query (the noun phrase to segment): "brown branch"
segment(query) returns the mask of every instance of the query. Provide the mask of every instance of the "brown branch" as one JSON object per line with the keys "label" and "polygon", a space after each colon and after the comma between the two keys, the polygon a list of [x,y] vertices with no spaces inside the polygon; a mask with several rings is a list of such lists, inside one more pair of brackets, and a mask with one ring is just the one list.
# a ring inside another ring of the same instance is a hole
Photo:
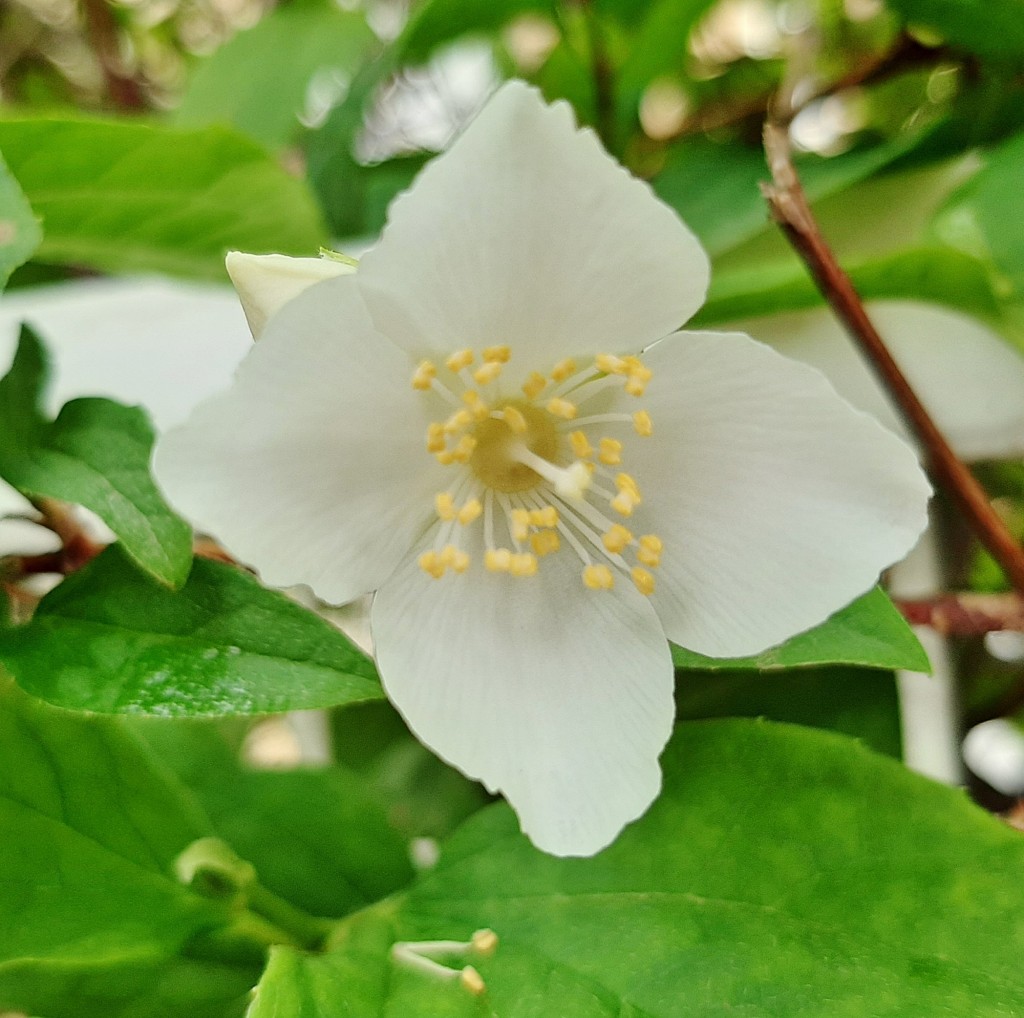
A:
{"label": "brown branch", "polygon": [[943,635],[958,636],[980,636],[990,632],[1005,631],[1024,632],[1024,597],[1018,593],[983,594],[975,593],[946,593],[933,598],[921,599],[897,599],[893,602],[910,624],[928,626]]}
{"label": "brown branch", "polygon": [[794,249],[805,263],[819,289],[858,346],[863,351],[925,453],[928,466],[937,484],[956,502],[976,536],[1001,567],[1014,589],[1024,593],[1024,553],[991,505],[983,488],[953,451],[911,387],[870,320],[855,289],[822,236],[808,204],[791,158],[788,135],[785,129],[770,121],[765,127],[765,148],[773,182],[761,186],[773,216]]}
{"label": "brown branch", "polygon": [[142,87],[136,79],[121,70],[118,37],[118,27],[108,0],[81,0],[87,36],[99,64],[110,100],[119,109],[129,111],[143,111],[148,106]]}

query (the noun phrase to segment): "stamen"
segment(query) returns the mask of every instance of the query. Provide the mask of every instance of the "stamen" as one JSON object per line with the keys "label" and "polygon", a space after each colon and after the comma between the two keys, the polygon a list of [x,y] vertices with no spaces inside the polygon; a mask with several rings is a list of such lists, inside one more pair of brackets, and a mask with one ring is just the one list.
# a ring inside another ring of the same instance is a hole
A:
{"label": "stamen", "polygon": [[608,531],[603,535],[602,540],[605,547],[610,553],[616,554],[620,554],[631,544],[633,539],[632,535],[628,529],[620,524],[617,523],[612,525]]}
{"label": "stamen", "polygon": [[457,517],[458,522],[463,525],[467,525],[473,522],[481,515],[483,510],[481,502],[476,497],[468,501],[458,510]]}
{"label": "stamen", "polygon": [[486,985],[479,973],[473,966],[465,966],[461,971],[459,975],[460,984],[471,993],[476,996],[480,996],[486,991]]}
{"label": "stamen", "polygon": [[475,390],[467,390],[462,395],[462,399],[477,421],[481,421],[490,415],[490,409],[486,403]]}
{"label": "stamen", "polygon": [[495,572],[506,572],[510,570],[512,553],[508,548],[489,548],[485,551],[484,560],[485,567],[488,571]]}
{"label": "stamen", "polygon": [[533,551],[538,557],[543,557],[551,553],[558,551],[560,547],[560,540],[557,530],[551,529],[547,529],[536,532],[530,536],[530,544]]}
{"label": "stamen", "polygon": [[456,518],[456,511],[452,494],[448,492],[440,492],[435,497],[435,507],[437,514],[442,521],[450,521]]}
{"label": "stamen", "polygon": [[631,577],[638,590],[645,596],[651,596],[655,589],[655,579],[652,573],[640,566],[636,566],[631,571]]}
{"label": "stamen", "polygon": [[467,409],[463,408],[458,410],[450,416],[443,426],[445,434],[454,434],[462,430],[473,422],[473,414]]}
{"label": "stamen", "polygon": [[571,420],[576,417],[578,410],[575,404],[565,399],[556,397],[552,399],[547,403],[546,408],[550,414],[566,420]]}
{"label": "stamen", "polygon": [[523,414],[515,406],[506,406],[499,414],[513,433],[521,435],[527,431],[527,423]]}
{"label": "stamen", "polygon": [[535,371],[530,373],[524,382],[521,387],[524,393],[531,401],[537,398],[542,391],[547,387],[548,382],[546,378],[538,372]]}
{"label": "stamen", "polygon": [[627,394],[637,397],[643,396],[646,390],[646,381],[641,380],[640,376],[630,375],[626,382],[624,387]]}
{"label": "stamen", "polygon": [[528,577],[536,574],[538,567],[538,559],[533,553],[517,553],[511,555],[510,562],[510,572],[512,576],[519,577]]}
{"label": "stamen", "polygon": [[599,459],[604,464],[612,466],[620,464],[621,460],[622,446],[622,442],[612,438],[601,438],[599,444]]}
{"label": "stamen", "polygon": [[649,534],[639,537],[639,549],[637,553],[638,560],[644,565],[653,568],[659,567],[661,554],[663,550],[663,542],[655,535]]}
{"label": "stamen", "polygon": [[598,354],[595,359],[595,365],[601,371],[607,374],[621,375],[628,373],[628,366],[625,360],[614,355],[606,354]]}
{"label": "stamen", "polygon": [[445,429],[443,424],[434,422],[429,424],[427,430],[427,440],[426,447],[428,452],[433,453],[438,453],[442,451],[446,448]]}
{"label": "stamen", "polygon": [[424,360],[417,366],[412,379],[412,385],[413,389],[423,391],[429,390],[436,375],[436,365],[428,360]]}
{"label": "stamen", "polygon": [[485,385],[494,381],[500,374],[503,368],[503,364],[499,361],[487,361],[473,372],[472,377],[479,385]]}
{"label": "stamen", "polygon": [[508,363],[511,357],[511,350],[509,346],[505,345],[498,345],[485,348],[482,354],[482,359],[488,363]]}
{"label": "stamen", "polygon": [[554,382],[559,383],[563,382],[573,375],[577,369],[576,362],[571,358],[565,358],[557,363],[553,368],[551,372],[551,377]]}
{"label": "stamen", "polygon": [[642,410],[633,413],[633,421],[634,429],[638,435],[645,437],[649,437],[653,430],[651,417],[647,411]]}
{"label": "stamen", "polygon": [[544,506],[530,511],[529,516],[531,526],[551,528],[557,526],[558,518],[558,510],[553,506]]}
{"label": "stamen", "polygon": [[471,435],[463,435],[460,439],[455,449],[452,454],[453,460],[462,463],[468,463],[477,444],[477,439]]}
{"label": "stamen", "polygon": [[452,353],[446,360],[446,365],[451,372],[457,373],[470,366],[474,360],[474,352],[470,349],[466,348]]}
{"label": "stamen", "polygon": [[527,540],[529,534],[530,520],[530,514],[528,510],[521,508],[515,508],[511,510],[511,534],[514,541],[518,542],[522,542]]}
{"label": "stamen", "polygon": [[582,573],[583,582],[589,589],[598,590],[611,590],[614,586],[614,578],[610,569],[604,564],[593,564],[585,567]]}
{"label": "stamen", "polygon": [[585,433],[581,431],[574,431],[569,435],[569,439],[574,455],[578,458],[582,459],[593,455],[594,451]]}
{"label": "stamen", "polygon": [[440,579],[446,571],[446,567],[437,552],[431,551],[427,551],[420,555],[418,559],[418,564],[422,570],[435,579]]}

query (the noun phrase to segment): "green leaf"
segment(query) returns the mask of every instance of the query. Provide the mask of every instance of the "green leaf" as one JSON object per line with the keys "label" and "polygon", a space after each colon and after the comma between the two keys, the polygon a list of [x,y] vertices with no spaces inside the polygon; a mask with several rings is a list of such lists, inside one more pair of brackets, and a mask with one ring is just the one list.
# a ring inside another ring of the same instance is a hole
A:
{"label": "green leaf", "polygon": [[52,423],[42,416],[40,406],[49,371],[44,347],[28,327],[24,327],[11,371],[0,382],[0,476],[29,498],[47,497],[81,505],[95,512],[116,534],[128,555],[147,572],[169,586],[180,586],[188,575],[192,557],[192,535],[189,526],[167,506],[150,475],[149,465],[155,434],[144,410],[99,398],[76,399],[66,404]]}
{"label": "green leaf", "polygon": [[930,663],[924,650],[909,626],[882,590],[876,587],[835,614],[822,624],[756,656],[726,659],[709,658],[677,646],[672,646],[673,662],[677,668],[708,670],[753,669],[767,671],[831,664],[848,664],[887,669],[901,669],[930,672]]}
{"label": "green leaf", "polygon": [[185,586],[175,593],[155,583],[134,569],[115,544],[68,578],[42,600],[30,624],[0,634],[0,659],[28,691],[62,707],[108,713],[154,714],[166,717],[269,713],[379,698],[383,695],[372,664],[330,624],[232,566],[197,558]]}
{"label": "green leaf", "polygon": [[839,736],[756,721],[718,721],[682,725],[663,757],[664,791],[647,815],[594,860],[564,860],[544,856],[529,846],[506,808],[488,809],[469,822],[448,846],[437,869],[420,883],[400,909],[399,934],[403,939],[467,936],[474,928],[491,927],[501,939],[494,957],[475,961],[488,986],[492,1014],[528,1018],[554,1015],[663,1018],[746,1014],[864,1018],[866,1003],[873,1018],[945,1013],[995,1018],[1024,1010],[1024,980],[1018,963],[1024,945],[1019,874],[1024,863],[1024,844],[1019,833],[970,804],[961,792],[931,783]]}
{"label": "green leaf", "polygon": [[135,722],[141,734],[198,798],[219,836],[256,867],[262,885],[307,912],[321,916],[343,916],[407,886],[413,877],[406,842],[390,824],[367,782],[346,767],[256,772],[241,765],[237,748],[211,723],[141,719]]}
{"label": "green leaf", "polygon": [[14,270],[29,259],[42,240],[42,232],[29,204],[17,182],[8,170],[4,160],[0,156],[0,293]]}
{"label": "green leaf", "polygon": [[0,856],[0,1008],[59,1018],[140,1016],[167,1012],[222,1016],[253,979],[252,959],[235,963],[187,956],[197,940],[231,922],[225,906],[196,895],[173,878],[173,860],[192,840],[207,833],[206,820],[174,781],[116,719],[70,715],[32,700],[6,680],[0,680],[0,836],[5,847]]}
{"label": "green leaf", "polygon": [[1024,13],[1020,0],[889,0],[888,5],[912,24],[927,27],[943,35],[952,46],[968,50],[984,57],[1010,60],[1016,63],[1024,63]]}
{"label": "green leaf", "polygon": [[271,251],[296,255],[315,253],[327,233],[305,184],[286,174],[257,143],[219,126],[190,132],[135,122],[63,119],[0,120],[0,147],[31,204],[44,221],[45,235],[36,257],[41,261],[122,273],[149,271],[211,279],[225,279],[223,260],[226,250]]}
{"label": "green leaf", "polygon": [[279,147],[289,142],[300,128],[298,117],[305,107],[308,87],[316,75],[323,74],[347,79],[377,40],[361,13],[342,11],[334,3],[309,0],[278,7],[249,30],[240,33],[198,65],[174,117],[184,126],[224,121],[271,147]]}

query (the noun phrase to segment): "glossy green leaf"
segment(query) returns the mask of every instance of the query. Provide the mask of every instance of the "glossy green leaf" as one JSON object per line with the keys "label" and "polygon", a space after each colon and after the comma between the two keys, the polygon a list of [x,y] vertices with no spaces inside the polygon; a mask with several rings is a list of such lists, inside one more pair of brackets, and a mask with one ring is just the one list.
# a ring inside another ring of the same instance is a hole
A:
{"label": "glossy green leaf", "polygon": [[144,409],[97,398],[76,399],[66,404],[53,422],[45,420],[40,407],[49,372],[45,349],[28,327],[23,327],[17,352],[9,373],[0,380],[0,476],[29,498],[48,497],[84,506],[97,514],[117,535],[126,553],[142,568],[169,587],[181,586],[189,572],[192,558],[192,534],[189,526],[169,508],[152,479],[149,466],[155,434]]}
{"label": "glossy green leaf", "polygon": [[256,868],[262,885],[307,912],[321,916],[343,916],[407,886],[413,877],[406,840],[391,826],[369,783],[348,768],[338,766],[282,771],[256,771],[241,765],[237,746],[210,722],[138,719],[140,733],[197,797],[219,836]]}
{"label": "glossy green leaf", "polygon": [[968,50],[985,57],[1000,58],[1024,64],[1024,11],[1019,0],[888,0],[888,6],[900,14],[913,25],[925,26],[941,34],[955,48]]}
{"label": "glossy green leaf", "polygon": [[299,116],[306,107],[307,91],[315,76],[333,77],[340,82],[346,82],[363,56],[374,46],[376,39],[361,13],[340,10],[335,3],[324,0],[305,0],[278,7],[250,29],[240,33],[198,65],[175,114],[178,123],[192,125],[225,122],[269,146],[278,147],[288,143],[300,128]]}
{"label": "glossy green leaf", "polygon": [[0,148],[46,230],[36,256],[39,260],[115,272],[159,271],[174,275],[224,279],[223,258],[228,249],[306,255],[315,253],[327,233],[305,184],[288,175],[259,145],[221,126],[187,131],[134,122],[40,118],[0,120]]}
{"label": "glossy green leaf", "polygon": [[188,797],[118,720],[68,714],[32,700],[6,680],[0,680],[0,833],[5,849],[0,855],[0,1008],[59,1018],[126,1018],[162,1012],[225,1016],[254,977],[252,959],[235,963],[187,956],[194,942],[232,920],[225,907],[186,890],[173,876],[173,860],[191,841],[207,833],[206,821]]}
{"label": "glossy green leaf", "polygon": [[928,658],[913,632],[882,590],[874,588],[818,626],[758,655],[744,658],[721,659],[709,658],[677,646],[671,648],[676,668],[710,670],[751,669],[769,671],[830,664],[849,664],[888,669],[903,669],[926,672],[930,670]]}
{"label": "glossy green leaf", "polygon": [[13,270],[28,260],[39,245],[42,235],[41,229],[23,192],[0,156],[0,292],[4,288]]}
{"label": "glossy green leaf", "polygon": [[115,544],[44,597],[30,624],[0,634],[0,659],[28,691],[59,706],[108,713],[152,714],[167,717],[270,713],[379,698],[383,695],[372,664],[335,627],[234,567],[197,558],[186,584],[176,593],[155,583],[133,568]]}

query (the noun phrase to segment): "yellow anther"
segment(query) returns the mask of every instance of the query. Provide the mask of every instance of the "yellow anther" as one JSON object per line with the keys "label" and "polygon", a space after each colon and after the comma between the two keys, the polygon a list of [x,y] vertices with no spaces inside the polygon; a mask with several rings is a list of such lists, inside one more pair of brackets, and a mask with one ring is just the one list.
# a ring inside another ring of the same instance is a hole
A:
{"label": "yellow anther", "polygon": [[470,565],[470,556],[464,551],[456,549],[450,563],[451,569],[457,574],[464,574]]}
{"label": "yellow anther", "polygon": [[640,360],[640,358],[634,356],[625,358],[629,371],[630,377],[638,379],[643,382],[649,382],[653,376],[652,370]]}
{"label": "yellow anther", "polygon": [[530,514],[528,510],[520,508],[512,509],[511,516],[511,530],[513,539],[520,542],[526,540],[528,536],[530,524]]}
{"label": "yellow anther", "polygon": [[587,565],[582,572],[583,583],[590,589],[597,590],[611,590],[614,585],[614,578],[612,572],[605,564]]}
{"label": "yellow anther", "polygon": [[602,537],[602,541],[606,549],[611,553],[616,554],[620,554],[632,543],[633,537],[629,530],[620,524],[613,524],[610,528]]}
{"label": "yellow anther", "polygon": [[456,515],[456,511],[453,496],[447,492],[440,492],[435,497],[435,509],[440,519],[446,521],[450,521],[454,519]]}
{"label": "yellow anther", "polygon": [[543,557],[548,554],[558,551],[560,547],[560,538],[557,530],[548,529],[541,530],[531,535],[530,540],[531,547],[534,553],[539,557]]}
{"label": "yellow anther", "polygon": [[644,565],[653,568],[659,566],[664,543],[655,535],[644,535],[639,540],[639,548],[637,554],[638,560]]}
{"label": "yellow anther", "polygon": [[453,460],[460,463],[467,463],[470,459],[477,445],[477,440],[474,436],[468,435],[463,435],[460,439],[453,453]]}
{"label": "yellow anther", "polygon": [[611,499],[609,503],[612,509],[625,517],[631,516],[638,501],[631,492],[622,490]]}
{"label": "yellow anther", "polygon": [[428,425],[427,432],[427,451],[433,453],[438,453],[444,450],[446,446],[445,433],[444,425],[435,422]]}
{"label": "yellow anther", "polygon": [[642,410],[633,413],[633,421],[634,429],[638,435],[645,437],[649,437],[653,430],[652,419],[647,411]]}
{"label": "yellow anther", "polygon": [[430,360],[425,360],[420,362],[414,373],[412,380],[412,387],[417,390],[427,390],[431,388],[431,384],[436,376],[436,367]]}
{"label": "yellow anther", "polygon": [[516,407],[510,406],[506,406],[501,412],[503,418],[511,431],[515,434],[524,434],[527,430],[527,423],[525,417]]}
{"label": "yellow anther", "polygon": [[616,487],[620,492],[625,491],[631,494],[638,505],[642,500],[636,480],[631,475],[624,473],[620,473],[616,475],[615,481]]}
{"label": "yellow anther", "polygon": [[479,499],[473,498],[468,501],[458,510],[457,517],[459,524],[468,525],[478,518],[482,512],[482,505]]}
{"label": "yellow anther", "polygon": [[451,371],[456,373],[470,366],[474,360],[474,354],[472,350],[467,348],[452,353],[446,360],[446,365]]}
{"label": "yellow anther", "polygon": [[456,455],[453,451],[445,449],[435,454],[435,457],[440,464],[444,466],[448,466],[452,464],[456,461]]}
{"label": "yellow anther", "polygon": [[444,574],[446,570],[446,566],[436,552],[432,551],[428,551],[420,555],[418,561],[420,568],[433,578],[440,579]]}
{"label": "yellow anther", "polygon": [[446,434],[453,434],[459,432],[473,422],[473,414],[467,409],[460,409],[451,415],[443,425],[443,429]]}
{"label": "yellow anther", "polygon": [[530,401],[536,398],[547,386],[548,382],[546,377],[535,371],[530,373],[522,385],[522,390]]}
{"label": "yellow anther", "polygon": [[624,387],[627,394],[638,397],[645,394],[647,382],[636,375],[630,375],[626,382]]}
{"label": "yellow anther", "polygon": [[581,431],[576,431],[569,434],[569,439],[572,450],[577,458],[585,458],[593,455],[593,449],[585,433]]}
{"label": "yellow anther", "polygon": [[646,596],[652,595],[655,588],[655,579],[652,573],[640,566],[636,566],[631,571],[631,577],[635,585],[640,592]]}
{"label": "yellow anther", "polygon": [[490,361],[483,364],[473,372],[473,377],[476,382],[481,385],[485,385],[495,380],[501,373],[503,365],[500,361]]}
{"label": "yellow anther", "polygon": [[509,346],[505,345],[498,345],[485,348],[482,354],[482,358],[485,362],[506,364],[511,358],[511,350]]}
{"label": "yellow anther", "polygon": [[509,570],[512,575],[518,577],[526,577],[535,575],[538,569],[538,559],[533,553],[519,553],[517,554],[512,554],[510,558],[510,566]]}
{"label": "yellow anther", "polygon": [[459,974],[459,981],[462,987],[475,996],[482,996],[486,989],[486,984],[478,971],[472,966],[464,966]]}
{"label": "yellow anther", "polygon": [[482,929],[474,932],[471,939],[471,946],[473,951],[480,955],[487,957],[493,955],[497,948],[499,943],[497,934],[492,929]]}
{"label": "yellow anther", "polygon": [[536,527],[545,527],[552,528],[557,526],[559,518],[557,509],[553,506],[547,506],[540,509],[532,510],[529,517],[532,525]]}
{"label": "yellow anther", "polygon": [[557,363],[553,368],[551,372],[551,378],[557,383],[563,382],[573,375],[577,369],[577,363],[571,358],[565,358]]}
{"label": "yellow anther", "polygon": [[629,370],[626,361],[619,357],[608,354],[599,354],[595,359],[596,367],[601,371],[608,374],[625,374]]}
{"label": "yellow anther", "polygon": [[546,408],[552,415],[568,420],[575,418],[577,414],[577,409],[576,405],[569,401],[562,398],[553,398],[547,403]]}
{"label": "yellow anther", "polygon": [[481,421],[488,417],[491,409],[475,390],[467,390],[462,395],[462,399],[465,404],[476,420]]}
{"label": "yellow anther", "polygon": [[507,572],[510,568],[512,552],[506,548],[492,548],[485,551],[484,561],[485,567],[488,571],[495,572]]}
{"label": "yellow anther", "polygon": [[599,459],[601,463],[612,466],[617,465],[621,462],[622,442],[618,440],[610,438],[601,438],[599,444]]}

